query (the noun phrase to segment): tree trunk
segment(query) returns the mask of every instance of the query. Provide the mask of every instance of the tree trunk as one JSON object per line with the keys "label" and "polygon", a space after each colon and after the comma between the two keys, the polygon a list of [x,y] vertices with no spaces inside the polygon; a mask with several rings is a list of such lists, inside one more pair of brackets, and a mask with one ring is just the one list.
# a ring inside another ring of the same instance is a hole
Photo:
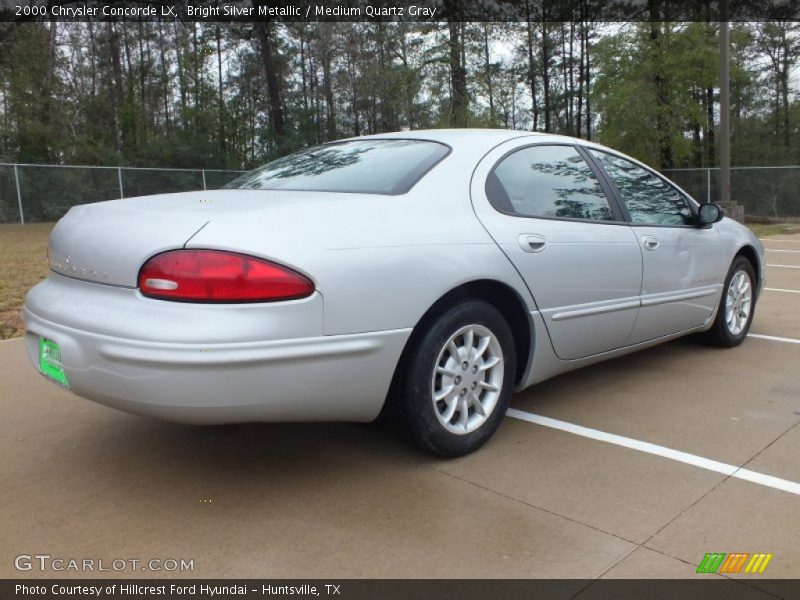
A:
{"label": "tree trunk", "polygon": [[465,67],[462,59],[463,55],[462,41],[460,35],[462,26],[461,22],[452,20],[456,4],[450,0],[446,0],[445,5],[450,5],[449,12],[451,19],[448,23],[449,33],[449,61],[451,80],[450,123],[451,127],[466,127],[468,123],[468,99]]}
{"label": "tree trunk", "polygon": [[708,87],[705,91],[706,99],[706,130],[705,134],[706,140],[706,160],[709,167],[715,165],[715,133],[714,128],[715,124],[714,107],[714,91],[712,87]]}
{"label": "tree trunk", "polygon": [[569,121],[570,131],[573,130],[575,119],[575,92],[574,69],[574,52],[575,26],[574,22],[570,22],[569,55]]}
{"label": "tree trunk", "polygon": [[137,40],[139,55],[139,91],[140,105],[143,112],[146,108],[146,75],[145,54],[143,41],[145,37],[143,21],[137,22],[138,32]]}
{"label": "tree trunk", "polygon": [[215,29],[217,56],[218,94],[219,147],[223,164],[227,163],[226,156],[225,112],[223,89],[222,59],[221,44],[221,30],[218,22]]}
{"label": "tree trunk", "polygon": [[305,48],[306,43],[304,34],[305,30],[304,28],[300,38],[300,55],[301,73],[302,95],[304,113],[308,113],[309,108],[307,82],[307,74]]}
{"label": "tree trunk", "polygon": [[331,54],[327,46],[323,49],[322,56],[323,80],[323,87],[326,105],[326,127],[328,140],[337,138],[337,130],[335,116],[335,111],[331,67]]}
{"label": "tree trunk", "polygon": [[790,59],[790,51],[787,45],[792,41],[785,38],[784,32],[784,42],[782,62],[782,69],[780,74],[781,96],[783,112],[783,138],[784,145],[788,147],[790,143],[789,112],[789,72],[793,66]]}
{"label": "tree trunk", "polygon": [[516,69],[512,62],[511,71],[511,130],[516,129],[516,92],[517,88],[516,83]]}
{"label": "tree trunk", "polygon": [[532,130],[538,130],[538,125],[539,117],[536,86],[536,72],[534,56],[534,43],[533,28],[529,6],[526,1],[527,38],[528,68],[528,74],[532,103]]}
{"label": "tree trunk", "polygon": [[549,65],[551,57],[551,52],[549,36],[548,24],[544,17],[541,23],[540,56],[541,56],[541,70],[543,90],[544,116],[545,123],[544,132],[551,132],[552,126],[550,99],[550,74]]}
{"label": "tree trunk", "polygon": [[187,85],[182,46],[182,41],[177,22],[174,27],[176,58],[179,88],[179,92],[181,108],[181,125],[186,129],[187,101]]}
{"label": "tree trunk", "polygon": [[117,143],[117,148],[120,152],[124,150],[122,131],[121,113],[124,102],[123,80],[119,40],[116,28],[116,24],[112,22],[108,24],[109,32],[109,44],[112,62],[113,82],[113,106],[116,120],[115,135]]}
{"label": "tree trunk", "polygon": [[319,96],[319,87],[317,75],[317,65],[311,53],[309,68],[309,82],[311,103],[311,107],[313,111],[313,119],[315,135],[315,140],[318,144],[322,140],[320,107]]}
{"label": "tree trunk", "polygon": [[586,126],[585,131],[587,140],[592,140],[592,134],[591,91],[590,46],[589,31],[588,23],[584,31],[585,35],[584,43],[585,49],[585,78],[586,116]]}
{"label": "tree trunk", "polygon": [[673,166],[672,150],[671,145],[668,116],[670,108],[666,79],[663,73],[662,56],[662,39],[661,24],[658,20],[661,6],[660,0],[650,0],[649,5],[651,18],[650,33],[650,45],[651,51],[650,60],[656,103],[656,137],[659,150],[659,168],[668,168]]}
{"label": "tree trunk", "polygon": [[582,130],[584,83],[584,69],[585,49],[583,31],[584,26],[583,3],[581,3],[581,16],[578,33],[579,52],[577,105],[576,112],[576,135],[578,138],[582,137]]}
{"label": "tree trunk", "polygon": [[357,137],[361,135],[358,107],[359,102],[358,91],[358,80],[356,48],[356,41],[353,36],[348,36],[347,41],[347,69],[350,86],[351,102],[351,112],[353,120],[353,135]]}
{"label": "tree trunk", "polygon": [[[567,37],[565,24],[562,22],[560,28],[561,62],[561,74],[563,94],[562,102],[563,112],[563,129],[570,132],[571,126],[570,101],[568,65],[569,61],[566,42]],[[556,116],[557,120],[557,129],[560,125],[557,112]]]}
{"label": "tree trunk", "polygon": [[702,167],[708,152],[708,137],[706,97],[705,90],[697,88],[693,86],[691,92],[692,99],[694,103],[699,105],[706,116],[701,129],[701,124],[698,119],[694,119],[691,125],[692,137],[692,145],[693,165],[696,167]]}
{"label": "tree trunk", "polygon": [[284,121],[277,74],[273,58],[273,52],[270,37],[270,22],[258,22],[255,25],[257,35],[259,39],[263,66],[267,84],[267,90],[269,99],[270,115],[270,121],[273,132],[279,138],[284,135]]}
{"label": "tree trunk", "polygon": [[380,125],[379,132],[385,132],[391,130],[390,124],[391,116],[388,114],[390,110],[386,89],[385,62],[384,24],[381,20],[376,23],[377,31],[376,41],[378,52],[378,71],[379,75],[378,82],[378,92],[380,108]]}
{"label": "tree trunk", "polygon": [[[45,76],[42,82],[43,86],[42,93],[44,97],[40,107],[41,112],[39,116],[40,122],[46,126],[52,126],[53,121],[52,100],[52,91],[54,87],[55,79],[57,56],[57,39],[58,23],[52,20],[49,25],[47,62]],[[44,153],[43,158],[48,161],[51,160],[51,152],[47,144],[43,145]]]}
{"label": "tree trunk", "polygon": [[483,25],[483,42],[485,73],[488,97],[490,116],[491,123],[495,124],[495,112],[493,92],[491,64],[489,50],[489,38],[490,32],[488,23],[484,22]]}
{"label": "tree trunk", "polygon": [[404,79],[405,83],[404,88],[405,92],[404,99],[407,126],[412,129],[416,126],[416,117],[414,107],[415,92],[413,86],[408,84],[411,76],[412,70],[408,60],[407,35],[407,29],[403,28],[400,38],[400,55],[403,68]]}
{"label": "tree trunk", "polygon": [[194,22],[192,24],[192,34],[193,54],[192,58],[193,72],[194,115],[194,123],[197,127],[200,107],[200,89],[201,85],[200,78],[200,59],[199,44],[197,32],[198,23]]}
{"label": "tree trunk", "polygon": [[91,20],[87,22],[90,42],[91,79],[91,93],[92,97],[96,96],[97,71],[96,64],[96,59],[97,53],[93,22]]}
{"label": "tree trunk", "polygon": [[158,22],[158,46],[160,57],[162,92],[162,98],[165,120],[165,130],[168,137],[171,132],[170,97],[170,75],[166,65],[166,57],[167,51],[165,45],[165,35],[162,22]]}

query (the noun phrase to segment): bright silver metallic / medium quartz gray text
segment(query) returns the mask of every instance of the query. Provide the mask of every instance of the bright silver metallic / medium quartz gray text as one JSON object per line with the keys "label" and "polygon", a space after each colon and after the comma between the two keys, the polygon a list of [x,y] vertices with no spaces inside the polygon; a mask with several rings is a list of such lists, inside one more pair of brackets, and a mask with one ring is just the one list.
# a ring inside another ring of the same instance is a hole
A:
{"label": "bright silver metallic / medium quartz gray text", "polygon": [[240,177],[224,189],[132,198],[73,207],[54,229],[49,243],[50,276],[28,293],[24,309],[27,353],[40,372],[79,395],[128,412],[188,423],[385,419],[420,447],[448,457],[478,449],[500,425],[512,393],[563,372],[692,333],[701,333],[713,344],[732,347],[745,339],[764,280],[763,246],[747,228],[723,216],[717,204],[699,204],[657,172],[620,153],[586,141],[551,135],[495,130],[432,130],[362,137],[303,150]]}

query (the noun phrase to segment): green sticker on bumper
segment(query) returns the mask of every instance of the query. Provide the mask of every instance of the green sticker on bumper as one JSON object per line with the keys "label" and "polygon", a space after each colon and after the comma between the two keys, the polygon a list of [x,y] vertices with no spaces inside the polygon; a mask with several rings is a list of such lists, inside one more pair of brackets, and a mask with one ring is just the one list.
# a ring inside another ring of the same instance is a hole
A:
{"label": "green sticker on bumper", "polygon": [[69,387],[67,378],[62,366],[61,349],[56,343],[48,339],[40,338],[39,351],[39,367],[41,372],[46,376],[66,387]]}

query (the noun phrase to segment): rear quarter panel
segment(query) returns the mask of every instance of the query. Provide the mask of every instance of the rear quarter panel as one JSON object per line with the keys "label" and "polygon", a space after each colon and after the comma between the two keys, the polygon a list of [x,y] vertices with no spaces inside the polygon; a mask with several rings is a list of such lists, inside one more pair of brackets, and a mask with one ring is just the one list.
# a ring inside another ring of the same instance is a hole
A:
{"label": "rear quarter panel", "polygon": [[460,284],[480,279],[491,279],[505,283],[517,291],[533,311],[532,301],[518,274],[476,218],[470,202],[469,188],[472,172],[483,151],[454,149],[450,155],[428,174],[407,194],[395,196],[347,194],[326,194],[330,202],[316,202],[312,212],[292,209],[289,203],[274,210],[213,220],[192,239],[186,246],[238,250],[259,255],[293,267],[311,277],[324,300],[324,330],[327,335],[367,332],[413,327],[436,300]]}

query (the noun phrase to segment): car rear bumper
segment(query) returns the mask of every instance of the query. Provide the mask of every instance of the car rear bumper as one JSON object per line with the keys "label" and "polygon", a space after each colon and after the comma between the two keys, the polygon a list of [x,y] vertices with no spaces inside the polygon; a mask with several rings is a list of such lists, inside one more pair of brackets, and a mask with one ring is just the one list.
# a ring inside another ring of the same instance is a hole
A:
{"label": "car rear bumper", "polygon": [[[176,309],[175,303],[145,301],[139,308],[139,330],[154,334],[130,337],[130,324],[119,316],[131,310],[130,303],[138,301],[133,290],[97,290],[106,286],[69,281],[52,276],[29,293],[23,313],[26,326],[26,348],[32,362],[38,367],[39,337],[50,339],[60,345],[63,365],[71,391],[86,398],[128,412],[187,423],[222,423],[252,421],[368,421],[376,417],[382,406],[396,365],[411,330],[407,329],[333,336],[315,335],[283,339],[200,342],[203,325],[195,319],[183,321],[188,330],[176,336],[181,342],[163,341],[163,332],[144,326],[149,317],[159,321],[154,311]],[[216,337],[220,325],[243,324],[235,306],[229,305],[227,312],[218,305],[208,307],[207,319],[217,319],[210,329]],[[91,326],[72,326],[69,316],[85,309],[91,303]],[[55,290],[61,292],[57,308],[66,318],[53,318],[49,303]],[[110,293],[118,299],[97,304],[96,293]],[[203,306],[191,305],[195,318]]]}

